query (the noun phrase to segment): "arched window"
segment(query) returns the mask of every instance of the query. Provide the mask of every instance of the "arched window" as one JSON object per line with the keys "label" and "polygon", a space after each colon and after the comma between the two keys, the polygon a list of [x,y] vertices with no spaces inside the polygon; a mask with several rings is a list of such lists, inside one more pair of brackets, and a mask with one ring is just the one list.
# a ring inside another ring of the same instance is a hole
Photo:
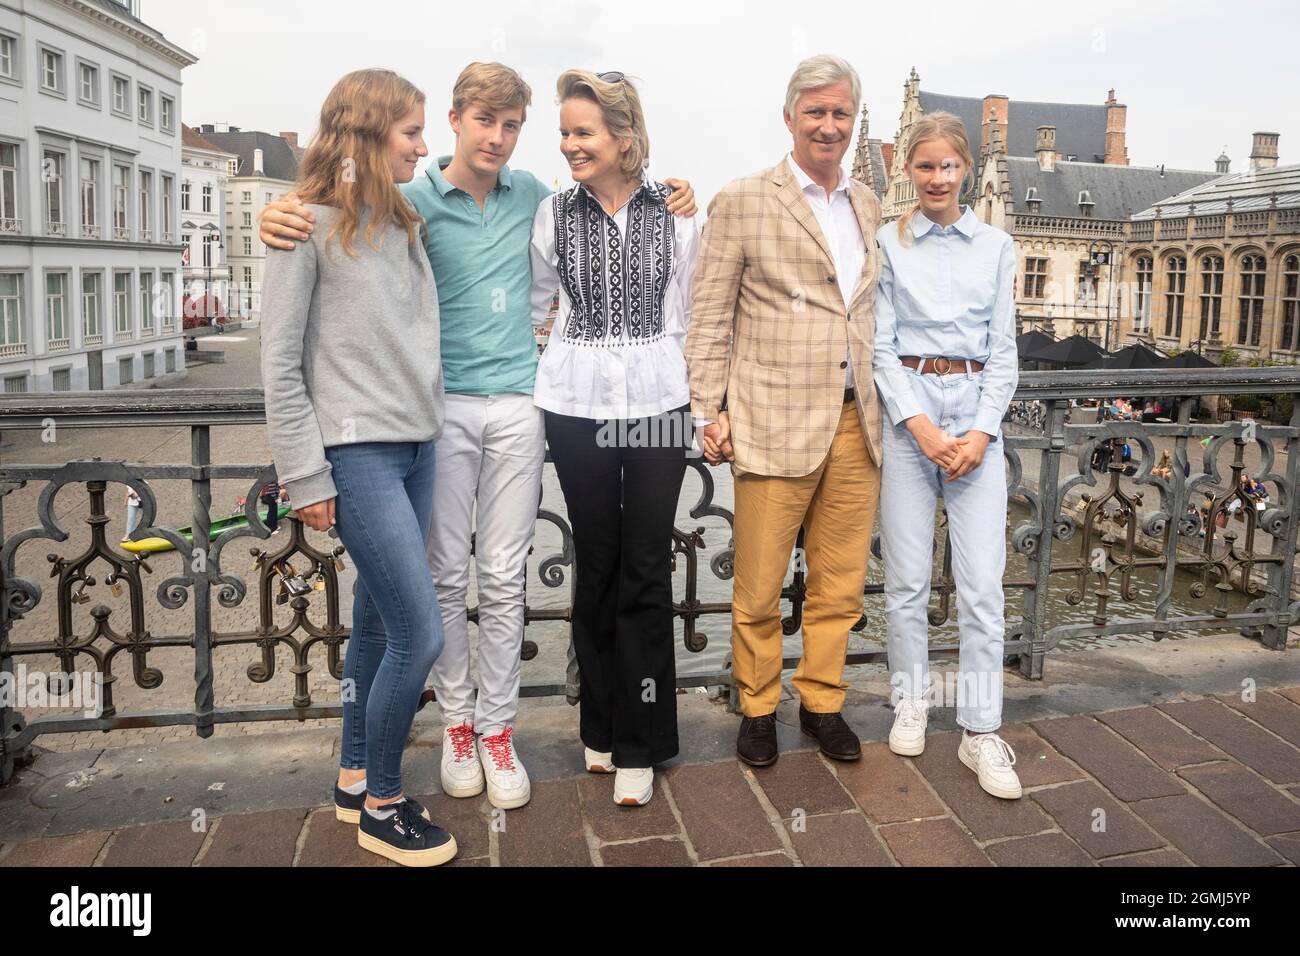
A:
{"label": "arched window", "polygon": [[1164,334],[1168,337],[1180,338],[1182,330],[1187,262],[1185,256],[1169,256],[1166,261],[1167,279],[1165,329]]}
{"label": "arched window", "polygon": [[1241,290],[1239,296],[1239,319],[1237,344],[1256,346],[1260,344],[1264,306],[1264,290],[1266,274],[1265,258],[1261,255],[1251,254],[1242,258],[1241,265]]}
{"label": "arched window", "polygon": [[1280,348],[1293,351],[1300,350],[1300,255],[1292,254],[1287,256],[1283,263],[1282,290],[1282,319]]}
{"label": "arched window", "polygon": [[1212,336],[1217,337],[1220,331],[1224,274],[1224,257],[1217,255],[1206,255],[1201,257],[1200,264],[1201,289],[1200,294],[1200,314],[1199,337],[1204,340]]}
{"label": "arched window", "polygon": [[1153,260],[1151,256],[1139,256],[1136,261],[1136,285],[1134,291],[1135,320],[1134,327],[1135,332],[1144,333],[1150,328],[1151,292],[1153,281]]}

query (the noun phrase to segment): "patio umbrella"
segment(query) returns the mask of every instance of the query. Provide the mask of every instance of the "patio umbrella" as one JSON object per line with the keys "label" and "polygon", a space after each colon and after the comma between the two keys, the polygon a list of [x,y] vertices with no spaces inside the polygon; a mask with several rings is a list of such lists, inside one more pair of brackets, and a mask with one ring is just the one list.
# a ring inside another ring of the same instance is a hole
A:
{"label": "patio umbrella", "polygon": [[1062,365],[1082,366],[1094,360],[1109,355],[1105,350],[1088,339],[1078,335],[1073,335],[1043,348],[1022,354],[1023,358],[1033,361]]}
{"label": "patio umbrella", "polygon": [[1056,340],[1050,336],[1038,330],[1030,330],[1019,335],[1016,340],[1019,354],[1023,357],[1030,351],[1036,351],[1054,344]]}
{"label": "patio umbrella", "polygon": [[1219,367],[1216,363],[1193,351],[1188,350],[1163,360],[1157,367],[1164,368],[1210,368]]}
{"label": "patio umbrella", "polygon": [[1084,369],[1146,369],[1159,367],[1166,357],[1162,354],[1141,343],[1136,343],[1108,355],[1097,359],[1084,365]]}

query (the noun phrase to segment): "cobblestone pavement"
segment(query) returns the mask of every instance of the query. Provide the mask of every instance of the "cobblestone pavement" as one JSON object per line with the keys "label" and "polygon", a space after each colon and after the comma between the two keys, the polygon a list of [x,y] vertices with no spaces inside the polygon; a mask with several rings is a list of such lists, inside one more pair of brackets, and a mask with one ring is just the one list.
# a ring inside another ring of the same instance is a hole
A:
{"label": "cobblestone pavement", "polygon": [[[984,793],[956,757],[957,733],[931,733],[922,757],[895,757],[883,742],[868,742],[858,763],[832,763],[813,751],[784,752],[775,766],[755,771],[731,759],[675,766],[656,776],[656,795],[644,809],[615,807],[610,777],[588,775],[537,782],[526,808],[495,814],[483,797],[458,801],[435,792],[421,797],[435,819],[453,833],[461,849],[452,866],[688,866],[895,865],[1006,866],[1268,866],[1300,864],[1300,685],[1261,692],[1249,703],[1240,694],[1193,697],[1163,704],[1008,724],[1000,731],[1013,747],[1026,795],[1019,801],[998,800]],[[0,866],[393,865],[358,848],[353,827],[336,821],[331,807],[302,806],[220,816],[196,833],[189,819],[52,836],[0,847]]]}

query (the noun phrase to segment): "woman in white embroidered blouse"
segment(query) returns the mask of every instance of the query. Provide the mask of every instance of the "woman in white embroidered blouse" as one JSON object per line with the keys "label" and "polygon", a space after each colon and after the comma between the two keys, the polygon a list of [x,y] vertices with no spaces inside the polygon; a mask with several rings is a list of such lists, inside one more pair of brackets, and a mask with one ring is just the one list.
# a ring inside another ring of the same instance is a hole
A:
{"label": "woman in white embroidered blouse", "polygon": [[674,757],[678,751],[671,574],[672,526],[693,434],[684,346],[690,311],[690,286],[699,239],[695,217],[674,217],[666,207],[667,187],[643,177],[649,143],[637,90],[620,74],[569,70],[558,80],[562,148],[576,185],[543,200],[535,219],[531,244],[533,323],[542,325],[557,291],[560,307],[537,373],[534,400],[545,412],[547,439],[573,527],[576,563],[572,634],[581,673],[580,731],[588,770],[616,774],[613,800],[624,805],[644,805],[653,795],[653,766]]}

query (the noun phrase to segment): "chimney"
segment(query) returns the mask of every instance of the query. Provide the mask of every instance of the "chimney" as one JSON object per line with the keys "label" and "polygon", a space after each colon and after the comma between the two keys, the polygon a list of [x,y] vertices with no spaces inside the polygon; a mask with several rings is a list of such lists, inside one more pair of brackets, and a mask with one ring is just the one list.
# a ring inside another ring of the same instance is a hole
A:
{"label": "chimney", "polygon": [[1231,159],[1226,155],[1226,148],[1215,161],[1215,168],[1217,173],[1222,174],[1226,174],[1230,172]]}
{"label": "chimney", "polygon": [[260,148],[255,148],[253,152],[253,166],[255,175],[264,175],[264,167],[263,150]]}
{"label": "chimney", "polygon": [[1054,172],[1056,157],[1056,126],[1046,125],[1037,127],[1035,152],[1040,170],[1046,172]]}
{"label": "chimney", "polygon": [[1252,142],[1252,149],[1250,155],[1250,170],[1255,171],[1276,168],[1278,161],[1278,150],[1279,134],[1271,132],[1254,132]]}
{"label": "chimney", "polygon": [[[982,107],[982,114],[984,122],[982,123],[980,153],[986,152],[989,144],[988,135],[988,125],[991,121],[996,123],[1006,131],[1008,123],[1008,111],[1009,101],[1007,96],[998,94],[984,96]],[[1004,136],[1004,141],[1008,138]]]}
{"label": "chimney", "polygon": [[1129,166],[1126,144],[1126,106],[1118,103],[1115,97],[1115,90],[1110,89],[1106,103],[1107,111],[1107,125],[1104,164]]}
{"label": "chimney", "polygon": [[283,132],[283,131],[278,134],[284,140],[293,148],[298,148],[298,134],[295,132]]}

